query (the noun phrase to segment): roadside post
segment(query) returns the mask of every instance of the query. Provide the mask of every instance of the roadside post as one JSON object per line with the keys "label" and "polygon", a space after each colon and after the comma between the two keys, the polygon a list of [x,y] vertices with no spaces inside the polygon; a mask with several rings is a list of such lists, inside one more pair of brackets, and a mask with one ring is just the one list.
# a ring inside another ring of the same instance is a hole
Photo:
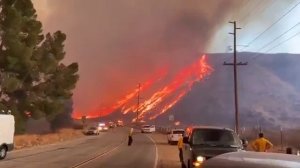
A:
{"label": "roadside post", "polygon": [[[170,114],[172,115],[169,115],[169,129],[171,129],[171,127],[173,124],[174,119],[175,119],[174,115]],[[169,131],[169,130],[168,129],[168,131]]]}

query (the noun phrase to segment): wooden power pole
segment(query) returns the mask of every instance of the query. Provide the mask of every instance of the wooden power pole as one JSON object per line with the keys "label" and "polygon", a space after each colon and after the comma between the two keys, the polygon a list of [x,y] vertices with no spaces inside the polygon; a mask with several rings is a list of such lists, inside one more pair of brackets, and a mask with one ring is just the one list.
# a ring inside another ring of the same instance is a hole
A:
{"label": "wooden power pole", "polygon": [[136,115],[137,113],[136,120],[136,124],[138,121],[139,117],[139,113],[140,99],[140,91],[141,85],[139,82],[138,87],[137,100],[137,104]]}
{"label": "wooden power pole", "polygon": [[235,115],[235,130],[239,135],[239,112],[238,95],[238,87],[237,70],[237,66],[246,65],[248,65],[248,63],[243,63],[241,62],[237,63],[237,52],[236,48],[237,46],[236,39],[237,33],[236,33],[238,29],[242,29],[241,28],[237,28],[236,21],[232,22],[228,22],[232,24],[233,24],[234,28],[234,32],[229,34],[232,34],[234,37],[234,46],[233,57],[234,55],[233,63],[230,63],[224,62],[224,65],[228,65],[233,66],[234,76],[234,93]]}

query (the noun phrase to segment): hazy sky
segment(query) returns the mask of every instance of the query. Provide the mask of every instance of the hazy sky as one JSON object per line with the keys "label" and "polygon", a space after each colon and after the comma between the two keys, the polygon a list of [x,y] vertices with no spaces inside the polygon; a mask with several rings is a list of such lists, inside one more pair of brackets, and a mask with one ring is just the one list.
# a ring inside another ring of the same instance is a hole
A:
{"label": "hazy sky", "polygon": [[[75,91],[74,99],[75,103],[75,109],[84,112],[113,103],[129,91],[133,90],[139,82],[145,81],[161,68],[168,68],[170,77],[180,69],[194,61],[204,52],[228,52],[228,46],[232,46],[232,37],[227,33],[233,29],[227,21],[236,20],[243,29],[239,31],[238,44],[247,44],[289,10],[299,1],[293,0],[201,0],[194,1],[178,0],[129,0],[123,1],[101,0],[33,0],[38,13],[39,18],[43,23],[45,32],[61,30],[67,34],[66,49],[66,62],[79,62],[80,68],[80,80]],[[265,45],[300,21],[300,7],[297,6],[294,10],[248,47],[243,49],[240,46],[239,50],[265,52],[282,41],[289,38],[300,30],[300,25],[275,42],[260,50]],[[282,45],[269,52],[300,52],[299,36]]]}

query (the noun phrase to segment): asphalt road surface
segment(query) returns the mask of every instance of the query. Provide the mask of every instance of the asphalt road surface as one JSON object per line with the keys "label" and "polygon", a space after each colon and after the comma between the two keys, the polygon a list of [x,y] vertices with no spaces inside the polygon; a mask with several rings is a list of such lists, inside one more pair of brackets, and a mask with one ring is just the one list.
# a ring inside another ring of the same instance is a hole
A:
{"label": "asphalt road surface", "polygon": [[156,146],[151,137],[146,134],[136,133],[134,136],[133,146],[127,147],[127,128],[117,128],[105,133],[103,133],[97,136],[88,136],[78,139],[57,144],[37,147],[28,149],[10,152],[5,160],[0,161],[0,168],[14,168],[18,167],[27,168],[152,168],[156,167],[157,161],[157,151]]}

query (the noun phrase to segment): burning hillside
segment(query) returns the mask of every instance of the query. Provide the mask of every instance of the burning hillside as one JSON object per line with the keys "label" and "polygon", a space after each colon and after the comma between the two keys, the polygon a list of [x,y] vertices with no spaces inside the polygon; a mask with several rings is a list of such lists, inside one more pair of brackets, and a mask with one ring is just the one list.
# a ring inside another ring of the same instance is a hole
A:
{"label": "burning hillside", "polygon": [[[137,88],[130,92],[121,99],[114,104],[108,107],[101,107],[95,111],[91,111],[86,114],[79,112],[74,112],[73,117],[78,119],[85,114],[89,118],[95,118],[101,116],[105,116],[110,114],[120,109],[124,115],[130,113],[136,113],[138,110],[138,115],[139,119],[153,119],[160,115],[164,113],[169,109],[173,107],[186,93],[190,91],[192,86],[197,82],[202,80],[213,72],[213,69],[208,63],[205,55],[203,55],[194,63],[186,67],[179,72],[171,81],[166,84],[162,84],[162,86],[155,90],[152,89],[152,87],[166,76],[167,72],[166,70],[162,70],[151,79],[141,84],[140,88]],[[143,100],[138,107],[136,99],[139,93],[150,89],[150,97],[143,97]]]}

